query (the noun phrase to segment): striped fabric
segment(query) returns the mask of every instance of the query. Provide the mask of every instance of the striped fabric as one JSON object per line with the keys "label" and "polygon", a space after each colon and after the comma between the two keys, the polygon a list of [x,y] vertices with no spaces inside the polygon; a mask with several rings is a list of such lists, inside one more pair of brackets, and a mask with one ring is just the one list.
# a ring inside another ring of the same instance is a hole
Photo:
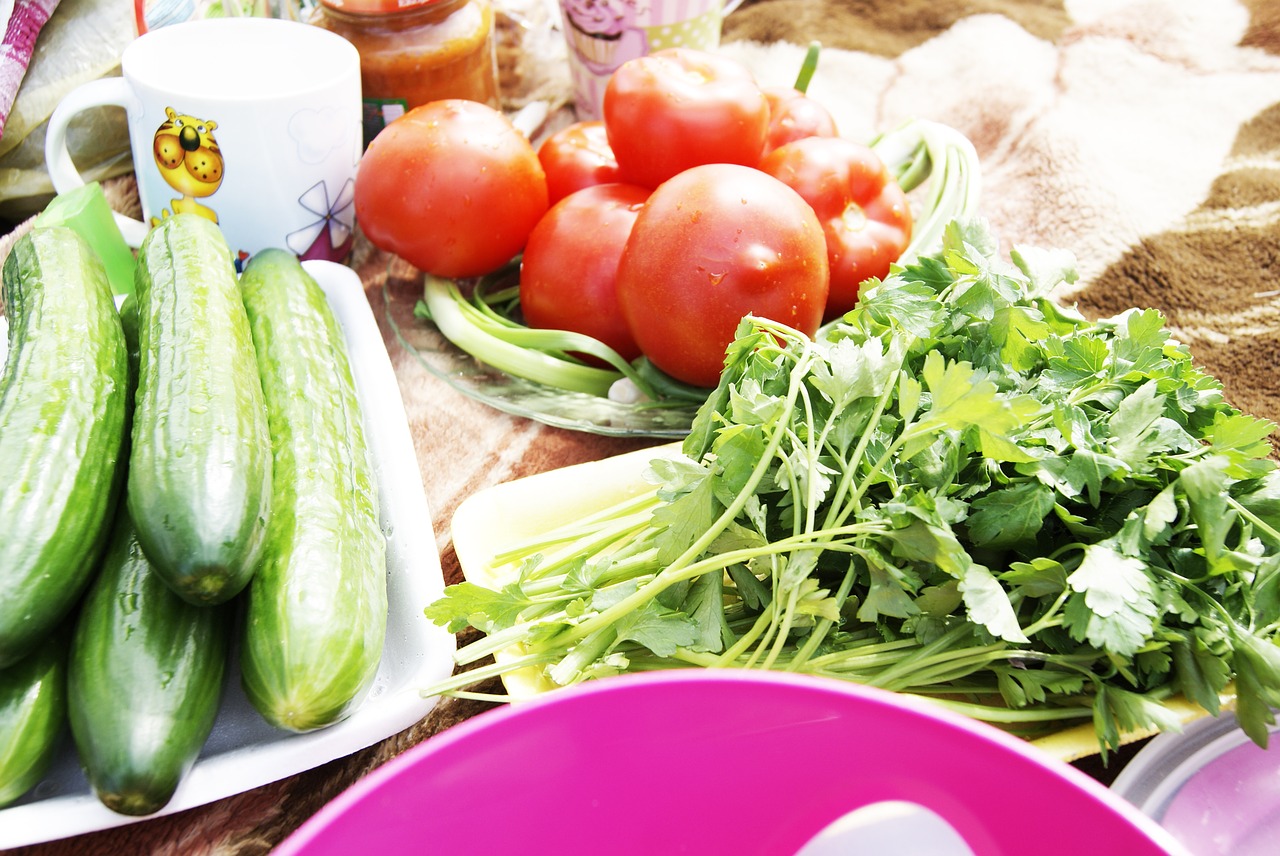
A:
{"label": "striped fabric", "polygon": [[35,49],[37,38],[58,4],[59,0],[16,0],[6,26],[3,41],[0,45],[0,135],[3,134],[4,127]]}

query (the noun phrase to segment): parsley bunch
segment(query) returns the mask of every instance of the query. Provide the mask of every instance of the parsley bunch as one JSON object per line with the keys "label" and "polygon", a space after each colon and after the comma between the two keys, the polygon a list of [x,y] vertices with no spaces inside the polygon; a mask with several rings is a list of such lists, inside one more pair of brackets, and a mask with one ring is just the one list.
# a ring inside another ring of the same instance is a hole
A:
{"label": "parsley bunch", "polygon": [[517,570],[501,592],[466,583],[449,587],[426,614],[456,632],[471,624],[487,635],[457,652],[461,663],[515,647],[519,652],[432,689],[450,692],[484,676],[535,667],[555,686],[620,672],[689,666],[767,668],[823,675],[921,695],[1027,736],[1091,718],[1104,754],[1130,729],[1179,727],[1163,701],[1178,692],[1215,715],[1233,691],[1242,729],[1262,745],[1280,697],[1280,478],[1267,440],[1275,425],[1238,412],[1150,309],[1092,323],[1052,301],[1053,288],[1076,279],[1070,254],[1017,248],[1004,263],[984,222],[958,221],[947,226],[941,252],[901,267],[864,290],[857,309],[824,329],[816,341],[768,320],[745,318],[717,388],[699,411],[679,457],[651,462],[652,491],[501,557]]}

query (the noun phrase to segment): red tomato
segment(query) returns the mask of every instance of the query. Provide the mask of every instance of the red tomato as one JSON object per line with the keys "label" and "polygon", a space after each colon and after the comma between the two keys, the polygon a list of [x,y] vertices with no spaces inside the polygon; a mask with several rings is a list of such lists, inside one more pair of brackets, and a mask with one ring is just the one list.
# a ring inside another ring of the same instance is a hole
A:
{"label": "red tomato", "polygon": [[855,306],[861,284],[871,277],[883,278],[911,241],[912,217],[906,196],[875,152],[863,144],[837,137],[807,137],[782,146],[761,161],[760,169],[795,189],[815,211],[824,231],[828,251],[831,282],[825,317],[829,319],[842,315]]}
{"label": "red tomato", "polygon": [[593,185],[620,181],[617,159],[609,145],[603,120],[575,122],[551,135],[538,147],[538,157],[546,175],[550,203],[554,204],[574,191]]}
{"label": "red tomato", "polygon": [[548,208],[546,177],[532,146],[501,112],[475,101],[451,99],[421,104],[387,126],[372,141],[359,164],[354,191],[357,221],[373,245],[403,258],[421,270],[443,277],[479,276],[501,267],[522,250],[530,232]]}
{"label": "red tomato", "polygon": [[731,164],[712,164],[688,169],[658,187],[640,212],[619,262],[617,282],[619,305],[642,352],[665,373],[691,384],[707,387],[717,384],[725,355],[743,315],[767,317],[813,336],[820,324],[828,288],[828,263],[821,227],[813,211],[795,191],[757,169]]}
{"label": "red tomato", "polygon": [[608,139],[625,180],[652,188],[687,168],[712,162],[756,166],[763,150],[769,119],[768,102],[747,67],[722,55],[674,47],[628,61],[613,72],[604,94],[603,113]]}
{"label": "red tomato", "polygon": [[763,90],[769,104],[770,117],[764,155],[789,142],[811,136],[833,137],[838,135],[835,119],[823,104],[792,87],[770,87]]}
{"label": "red tomato", "polygon": [[590,186],[573,193],[553,205],[532,232],[523,255],[520,285],[520,300],[524,319],[531,327],[567,330],[591,336],[610,346],[629,362],[641,354],[617,304],[616,283],[619,259],[638,214],[649,195],[649,189],[615,182]]}

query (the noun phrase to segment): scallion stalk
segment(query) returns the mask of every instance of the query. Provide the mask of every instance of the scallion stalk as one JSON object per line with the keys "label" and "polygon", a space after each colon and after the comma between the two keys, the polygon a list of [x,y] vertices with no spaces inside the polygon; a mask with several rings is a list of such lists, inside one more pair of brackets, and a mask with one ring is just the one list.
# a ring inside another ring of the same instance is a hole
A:
{"label": "scallion stalk", "polygon": [[879,137],[872,143],[872,147],[886,164],[904,190],[910,192],[927,180],[923,203],[917,215],[910,243],[898,263],[909,264],[919,257],[937,252],[942,247],[942,238],[946,225],[956,219],[971,217],[977,213],[981,189],[980,163],[973,144],[959,131],[937,122],[917,119]]}
{"label": "scallion stalk", "polygon": [[556,356],[539,349],[513,342],[501,332],[501,326],[488,320],[468,303],[454,282],[428,275],[424,284],[424,303],[429,316],[447,339],[462,350],[498,370],[533,381],[569,391],[581,392],[602,397],[607,396],[610,387],[622,376],[620,372],[597,368]]}

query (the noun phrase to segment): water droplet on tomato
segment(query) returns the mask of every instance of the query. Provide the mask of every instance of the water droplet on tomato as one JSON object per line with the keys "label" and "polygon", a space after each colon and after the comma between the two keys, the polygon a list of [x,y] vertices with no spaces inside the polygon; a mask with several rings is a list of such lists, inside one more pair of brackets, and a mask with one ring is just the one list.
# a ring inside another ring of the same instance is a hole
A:
{"label": "water droplet on tomato", "polygon": [[713,271],[702,265],[698,265],[694,268],[698,273],[706,276],[710,285],[715,286],[720,284],[726,276],[728,272],[721,272]]}

